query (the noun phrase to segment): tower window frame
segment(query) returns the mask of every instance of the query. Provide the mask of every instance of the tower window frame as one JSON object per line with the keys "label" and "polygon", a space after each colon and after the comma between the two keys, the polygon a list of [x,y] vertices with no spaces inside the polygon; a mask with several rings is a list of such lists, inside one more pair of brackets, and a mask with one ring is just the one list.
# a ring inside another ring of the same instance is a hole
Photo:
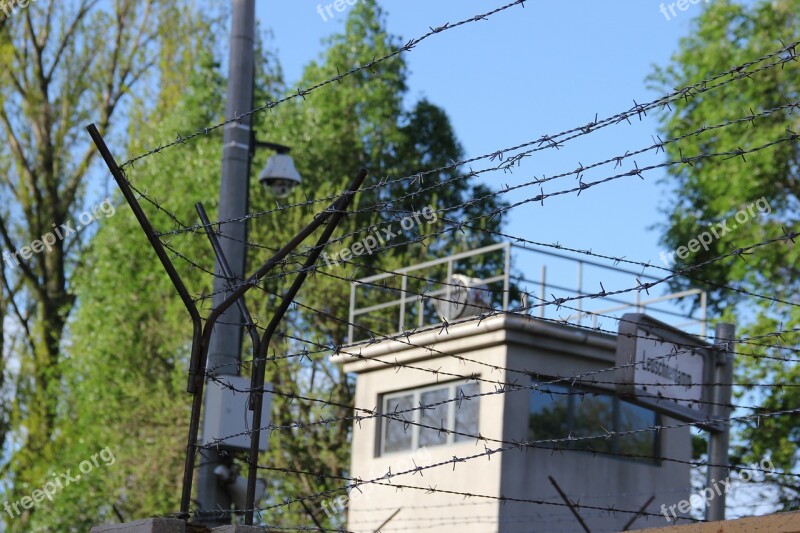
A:
{"label": "tower window frame", "polygon": [[[528,426],[527,437],[531,441],[600,435],[607,431],[614,432],[632,431],[661,425],[661,415],[654,411],[627,401],[612,392],[560,383],[549,384],[534,380],[529,398]],[[539,443],[536,447],[555,448],[560,450],[607,454],[611,458],[660,465],[660,434],[655,430],[646,432],[585,440],[574,440],[551,443]],[[551,413],[543,413],[544,406],[549,406]],[[538,432],[534,425],[540,426]]]}
{"label": "tower window frame", "polygon": [[[460,380],[382,394],[380,398],[381,413],[386,414],[400,412],[398,416],[403,421],[381,416],[378,428],[378,455],[382,456],[402,452],[412,452],[422,447],[451,445],[471,441],[474,437],[466,437],[455,432],[478,436],[480,427],[480,396],[473,396],[480,393],[480,383],[474,380]],[[420,405],[434,405],[430,408],[420,409]],[[419,424],[436,428],[443,428],[447,431],[421,426]],[[408,412],[402,412],[412,408],[415,410]]]}

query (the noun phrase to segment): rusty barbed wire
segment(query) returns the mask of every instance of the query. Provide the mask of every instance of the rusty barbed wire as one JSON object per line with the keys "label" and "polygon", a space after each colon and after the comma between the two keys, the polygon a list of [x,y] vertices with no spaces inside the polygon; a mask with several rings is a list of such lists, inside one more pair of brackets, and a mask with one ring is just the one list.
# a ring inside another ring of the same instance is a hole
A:
{"label": "rusty barbed wire", "polygon": [[[542,448],[559,451],[570,450],[571,448],[558,448],[553,445],[566,443],[566,447],[581,441],[618,438],[678,428],[694,426],[697,422],[663,425],[659,424],[640,429],[621,431],[604,430],[603,434],[576,437],[572,435],[557,439],[512,441],[496,439],[460,432],[441,426],[437,427],[409,420],[403,414],[421,412],[449,402],[460,402],[483,396],[499,395],[522,390],[537,391],[544,394],[578,395],[582,397],[588,394],[595,396],[616,395],[615,391],[555,391],[541,388],[556,384],[566,384],[572,387],[590,387],[600,385],[616,385],[616,381],[600,381],[592,378],[605,372],[613,372],[643,363],[637,362],[605,368],[566,377],[558,377],[547,383],[538,382],[527,386],[510,379],[494,380],[483,377],[478,373],[460,374],[439,369],[418,367],[397,362],[369,359],[395,368],[427,372],[436,376],[437,382],[440,376],[456,378],[494,386],[494,391],[480,392],[474,395],[463,395],[442,402],[420,405],[411,409],[382,414],[378,408],[371,410],[332,401],[300,395],[294,392],[276,391],[265,391],[284,397],[287,403],[297,400],[319,403],[324,406],[357,411],[366,415],[355,414],[350,416],[327,419],[323,417],[309,424],[298,421],[282,425],[270,425],[262,429],[271,431],[280,430],[302,430],[311,426],[324,425],[341,422],[361,424],[365,420],[392,421],[404,424],[404,429],[412,426],[475,438],[476,444],[483,442],[484,452],[461,457],[455,456],[450,460],[393,474],[391,470],[384,476],[365,481],[361,479],[331,474],[316,473],[285,467],[272,467],[259,465],[259,468],[294,475],[313,475],[317,477],[349,482],[343,487],[323,490],[311,495],[288,498],[281,503],[254,510],[260,512],[290,506],[295,503],[346,490],[360,490],[359,487],[372,484],[426,491],[430,493],[439,493],[490,499],[496,501],[565,506],[570,504],[531,499],[484,495],[439,489],[435,487],[418,487],[393,484],[391,480],[394,476],[422,474],[425,470],[452,465],[454,470],[459,463],[464,463],[485,457],[491,460],[491,455],[507,451],[534,448]],[[581,164],[577,170],[538,179],[511,187],[507,186],[478,198],[455,205],[443,207],[434,213],[440,214],[447,227],[441,231],[427,234],[414,232],[416,237],[405,242],[379,248],[376,252],[416,243],[424,243],[428,239],[467,229],[474,231],[483,230],[472,226],[474,222],[487,217],[491,219],[527,203],[538,202],[544,203],[544,199],[577,192],[578,197],[587,189],[619,179],[637,176],[644,179],[643,173],[658,169],[667,168],[678,165],[692,165],[702,160],[714,158],[741,158],[746,162],[746,155],[797,141],[800,136],[787,128],[787,136],[747,149],[740,147],[726,151],[696,155],[688,157],[684,156],[659,164],[641,167],[633,159],[633,169],[594,181],[584,182],[583,172],[616,162],[615,168],[622,166],[622,162],[639,154],[655,150],[656,154],[666,146],[717,129],[747,122],[779,112],[786,111],[791,112],[800,107],[799,102],[789,102],[784,105],[733,120],[713,126],[701,128],[666,141],[654,141],[652,145],[623,155],[601,161],[585,167]],[[500,171],[510,172],[526,158],[536,151],[559,147],[569,140],[590,134],[602,128],[627,121],[637,116],[641,120],[651,109],[668,107],[671,102],[691,97],[740,80],[779,65],[782,66],[797,59],[795,48],[799,41],[763,57],[683,89],[678,89],[668,97],[663,97],[648,104],[640,105],[634,101],[634,107],[630,110],[599,121],[596,114],[594,121],[586,125],[551,136],[545,135],[536,140],[492,153],[458,162],[453,162],[449,165],[393,180],[386,178],[367,190],[390,186],[395,183],[410,181],[412,186],[418,184],[418,189],[390,200],[360,209],[346,212],[350,215],[380,211],[399,218],[405,211],[393,211],[391,207],[393,203],[442,187],[457,180],[472,178],[484,173]],[[737,258],[744,260],[757,249],[779,243],[786,243],[800,236],[797,232],[790,232],[784,229],[783,235],[728,252],[698,264],[675,270],[665,269],[669,274],[662,277],[653,276],[653,281],[642,282],[638,278],[636,285],[617,290],[606,291],[601,282],[601,291],[589,294],[579,294],[574,297],[555,297],[551,300],[540,300],[537,304],[514,310],[498,310],[490,306],[482,306],[486,313],[461,321],[447,321],[428,328],[416,328],[402,332],[398,335],[384,335],[371,329],[323,312],[326,317],[358,328],[371,336],[362,346],[368,346],[389,340],[404,341],[411,346],[428,350],[432,354],[437,353],[443,357],[453,357],[463,363],[482,364],[494,371],[510,373],[516,372],[534,379],[541,377],[534,372],[497,366],[410,343],[410,335],[430,331],[446,331],[451,327],[472,322],[479,324],[483,321],[498,316],[528,316],[518,311],[529,311],[536,308],[551,307],[582,311],[567,304],[587,298],[596,298],[644,291],[648,293],[650,289],[679,276],[685,276],[691,280],[690,274],[714,263]],[[133,166],[136,162],[215,130],[253,114],[273,108],[283,102],[306,95],[315,90],[338,81],[354,73],[369,69],[382,62],[412,49],[415,45],[433,35],[458,26],[479,20],[519,4],[524,5],[524,0],[518,0],[497,9],[460,22],[454,25],[446,24],[430,32],[383,57],[354,68],[347,72],[276,101],[270,101],[259,107],[214,126],[200,130],[186,137],[178,136],[177,140],[128,160],[122,167]],[[540,187],[540,193],[515,203],[497,208],[483,215],[464,220],[450,219],[443,215],[523,188],[536,186]],[[729,425],[736,421],[756,421],[775,416],[796,415],[800,409],[770,410],[758,405],[753,406],[697,401],[698,404],[730,407],[760,411],[751,415],[721,419],[707,418],[703,423],[717,423]],[[427,186],[423,185],[425,176],[466,165],[482,159],[500,160],[500,165],[467,173]],[[288,275],[304,272],[317,273],[346,282],[354,282],[353,277],[340,276],[323,270],[318,266],[297,270],[291,259],[306,255],[300,253],[286,259],[281,266],[281,272],[264,278],[258,287],[266,292],[266,283],[271,280],[283,279]],[[158,233],[159,239],[183,233],[190,233],[206,226],[202,225],[188,226],[146,193],[133,188],[139,196],[167,216],[177,229],[168,232]],[[357,354],[342,346],[328,345],[282,333],[281,337],[305,344],[316,345],[319,349],[318,353],[330,352],[356,360],[365,358],[359,350]],[[285,210],[329,200],[329,198],[310,200],[304,203],[280,206],[276,209],[212,223],[216,226],[246,220]],[[578,181],[578,186],[546,194],[542,187],[543,183],[574,175]],[[634,513],[638,516],[662,516],[657,514],[606,507],[575,504],[575,508],[590,510],[606,513]],[[654,359],[670,358],[699,349],[715,350],[718,345],[683,345],[670,353]],[[175,256],[208,274],[215,276],[220,275],[199,265],[167,243],[163,243]],[[788,383],[761,383],[757,384],[735,384],[739,386],[766,387],[792,387],[800,385]],[[592,452],[607,455],[615,455],[632,458],[642,458],[672,460],[668,458],[609,452]],[[240,434],[223,438],[206,445],[194,445],[199,449],[206,449],[218,445],[228,438],[252,433],[255,428]],[[368,226],[339,237],[331,242],[342,242],[346,239],[370,231]],[[407,294],[446,302],[450,300],[429,296],[424,289],[420,291],[402,291]],[[328,531],[320,528],[294,527],[276,527],[272,529],[291,531],[301,531],[305,530]],[[697,467],[709,465],[700,461],[689,461],[674,459],[674,461]],[[798,333],[797,329],[771,332],[765,335],[776,335],[779,339],[782,334]],[[781,59],[749,71],[750,67],[776,57]],[[295,305],[320,313],[322,312],[295,300]],[[797,306],[795,302],[788,302],[771,297],[772,302]],[[770,299],[766,296],[745,290],[744,294]],[[588,328],[595,332],[617,334],[600,328]],[[310,352],[305,351],[299,355],[301,363],[305,355],[311,362]],[[384,286],[375,286],[384,290],[397,291],[396,287]],[[276,365],[279,358],[274,356],[265,359]],[[195,301],[203,301],[212,295],[203,294]],[[771,349],[796,349],[776,346],[762,346]],[[364,266],[348,261],[346,265],[360,268]],[[743,343],[748,341],[737,339],[724,344],[728,346],[739,341]],[[796,476],[800,474],[781,472],[776,475]],[[716,85],[712,83],[727,76],[732,76]],[[786,362],[798,362],[790,359],[771,357]],[[737,465],[712,465],[735,469]],[[508,152],[527,149],[508,157]],[[643,268],[662,268],[640,263]],[[670,398],[663,395],[659,398],[685,401],[679,398]],[[743,289],[724,287],[742,293]],[[619,321],[621,318],[599,315]],[[215,376],[211,375],[209,379],[220,382]],[[501,446],[488,448],[489,443]],[[251,362],[236,362],[240,366]],[[455,286],[449,282],[438,284]],[[237,392],[255,392],[248,389]],[[208,374],[216,369],[207,369]],[[695,384],[702,387],[710,384]],[[741,354],[755,357],[753,354]],[[288,359],[287,355],[279,359]],[[255,246],[252,242],[246,245]],[[568,322],[564,320],[555,323]]]}
{"label": "rusty barbed wire", "polygon": [[[520,441],[499,439],[438,426],[434,426],[408,419],[401,414],[423,411],[454,401],[462,402],[477,397],[501,394],[525,390],[551,395],[563,395],[590,396],[615,395],[610,391],[588,391],[562,392],[548,389],[541,391],[542,384],[534,387],[521,386],[511,391],[507,389],[472,395],[464,394],[458,397],[435,403],[420,405],[416,408],[386,413],[339,403],[319,398],[310,398],[294,393],[287,393],[273,389],[264,391],[286,398],[288,403],[299,400],[321,403],[327,406],[357,410],[371,414],[364,416],[355,415],[333,419],[325,419],[312,423],[270,424],[261,428],[260,431],[276,431],[304,429],[309,426],[326,425],[342,421],[354,421],[359,424],[365,420],[372,419],[401,422],[406,428],[412,426],[435,431],[439,434],[454,435],[468,438],[476,443],[482,442],[517,446]],[[800,473],[753,467],[744,463],[720,465],[710,463],[706,460],[683,460],[661,455],[649,454],[640,454],[589,449],[578,449],[594,455],[603,455],[636,459],[656,460],[698,467],[721,466],[736,471],[748,470],[773,474],[777,476],[800,477]],[[553,446],[564,440],[573,440],[573,436],[566,436],[560,439],[525,440],[526,447],[556,451],[576,451],[575,448]],[[198,449],[213,449],[230,439],[249,435],[255,430],[251,430],[216,439],[212,442],[202,445],[198,445]],[[211,375],[209,379],[217,383],[222,387],[240,393],[248,393],[251,389],[238,389],[222,379]],[[605,434],[580,437],[586,440],[606,438]],[[665,396],[659,397],[666,400],[678,400]],[[468,380],[472,380],[472,376],[462,376]],[[743,407],[730,404],[726,405],[730,407]],[[764,409],[758,406],[745,408]],[[454,383],[450,381],[441,384]]]}
{"label": "rusty barbed wire", "polygon": [[[394,335],[385,335],[369,330],[364,331],[370,335],[370,340],[367,345],[375,343],[378,339],[389,340],[401,340],[405,338],[408,343],[408,336],[412,334],[443,329],[441,324],[437,324],[424,328],[417,327]],[[492,316],[504,314],[516,314],[529,319],[529,315],[509,310],[505,310],[481,306],[487,312],[480,316],[467,318],[444,326],[476,321],[480,321]],[[362,325],[350,322],[318,309],[309,306],[296,300],[295,305],[306,309],[314,313],[347,325],[351,325],[359,329],[363,329]],[[527,306],[525,312],[537,307],[554,305],[576,311],[579,309],[571,307],[562,299],[554,298],[554,301],[544,301],[534,306]],[[573,299],[607,297],[611,292],[603,290],[602,292],[581,294]],[[794,361],[786,357],[773,357],[739,352],[735,353],[749,357],[770,358],[785,362]],[[371,284],[380,289],[398,293],[404,291],[399,287],[390,287],[385,284]],[[600,327],[591,327],[579,325],[574,325],[588,330],[616,335],[615,331],[605,330]],[[352,282],[352,278],[347,278],[323,271],[323,274],[348,283]],[[404,293],[419,297],[432,298],[424,292],[419,292],[406,290]],[[708,260],[706,264],[734,255],[736,251]],[[798,332],[799,328],[792,330],[784,330],[777,332],[777,336]],[[328,350],[336,351],[342,347],[326,346],[320,352]],[[655,283],[661,283],[670,277],[662,278],[651,277]],[[565,323],[565,321],[545,318],[538,319],[556,323]],[[638,290],[640,283],[635,286],[620,290],[625,291]],[[305,351],[291,356],[308,356],[310,352]],[[608,318],[617,321],[625,321],[620,317],[607,316]],[[764,245],[768,241],[763,241],[749,247],[751,248]],[[683,275],[682,271],[671,271],[673,275]],[[446,298],[438,297],[433,298],[446,303]],[[733,342],[747,343],[753,340],[746,341],[737,339]],[[275,295],[263,287],[259,286],[262,291]],[[705,265],[694,265],[693,269],[701,267]],[[427,278],[417,278],[430,281],[437,281]],[[271,362],[275,363],[276,359],[270,358]],[[777,346],[768,346],[772,348],[780,348]],[[446,282],[436,282],[446,285]],[[762,336],[759,338],[766,338],[769,336]],[[455,303],[454,299],[449,302]],[[783,240],[780,237],[777,241]],[[705,336],[710,339],[713,337]]]}
{"label": "rusty barbed wire", "polygon": [[[411,347],[421,348],[441,356],[458,358],[464,363],[473,363],[488,367],[494,371],[502,370],[523,375],[530,375],[530,371],[509,368],[493,365],[413,343],[408,340],[409,336],[419,332],[406,331],[393,334],[381,334],[368,330],[372,335],[369,344],[373,344],[377,341],[399,341]],[[318,348],[314,350],[303,349],[301,352],[268,356],[266,361],[275,364],[279,361],[296,358],[312,360],[311,355],[338,353],[350,354],[343,345],[325,344],[289,334],[285,332],[277,332],[276,335],[303,344],[312,344]],[[513,311],[502,311],[497,314],[521,317],[535,321],[564,325],[564,320],[544,317],[533,317]],[[731,350],[731,354],[758,359],[772,359],[782,362],[800,362],[800,360],[783,357],[773,357]],[[617,337],[618,332],[600,327],[569,323],[570,327]],[[787,330],[781,330],[758,336],[764,338],[800,333],[800,327]],[[206,370],[210,374],[224,367],[245,367],[253,361],[247,361],[220,365]],[[296,301],[295,305],[314,313],[338,320],[342,320],[327,314],[323,311]],[[736,386],[749,387],[783,387],[787,384],[779,384],[737,383]],[[698,349],[708,349],[708,346],[676,343],[683,348],[680,353],[688,352]],[[441,324],[432,325],[423,332],[435,331],[441,328]],[[608,317],[619,322],[631,322],[621,317]],[[632,338],[649,339],[645,336],[630,334],[626,337]],[[733,339],[729,344],[746,343],[744,339]],[[481,319],[476,316],[459,323],[463,324]],[[366,340],[349,346],[354,348],[367,343]],[[773,348],[781,348],[773,345],[758,345]],[[246,326],[250,324],[239,323],[234,325]],[[265,329],[256,325],[257,329]]]}
{"label": "rusty barbed wire", "polygon": [[[374,360],[374,362],[397,368],[405,368],[427,372],[434,374],[438,377],[441,374],[469,381],[488,381],[493,384],[500,385],[491,393],[479,393],[472,395],[464,395],[460,397],[396,412],[392,415],[398,415],[431,408],[467,398],[471,398],[520,390],[538,390],[544,386],[562,383],[574,386],[590,386],[598,384],[616,384],[616,382],[603,382],[598,380],[584,381],[585,377],[637,366],[644,362],[634,362],[566,377],[551,378],[547,381],[537,383],[531,386],[521,385],[509,379],[503,382],[497,381],[484,380],[475,373],[466,375],[443,372],[439,369],[423,368],[397,362]],[[377,413],[372,409],[358,409],[370,416],[340,417],[336,419],[326,419],[303,426],[326,425],[335,421],[350,420],[358,422],[371,418],[383,417],[387,414]],[[511,371],[500,366],[488,364],[426,347],[419,346],[409,343],[414,346],[424,348],[433,353],[438,353],[443,356],[456,358],[466,362],[481,364],[488,367],[493,371],[505,370]],[[693,346],[688,350],[674,349],[671,353],[653,358],[655,360],[674,358],[680,353],[695,350],[697,346]],[[788,384],[746,384],[750,386],[763,387],[784,387]],[[538,373],[530,371],[521,372],[530,378],[541,379]],[[287,429],[299,429],[298,424],[291,424]],[[344,353],[359,358],[364,358],[359,354]],[[286,396],[289,401],[297,397],[290,394]],[[248,434],[245,432],[232,437]],[[698,386],[715,384],[697,384]],[[279,429],[277,426],[271,429]],[[669,399],[663,395],[662,398]],[[790,388],[795,385],[788,385]]]}
{"label": "rusty barbed wire", "polygon": [[[390,335],[382,334],[336,316],[295,300],[294,304],[313,313],[347,325],[352,325],[362,330],[370,335],[370,340],[350,345],[354,347],[361,345],[367,346],[388,340],[393,341],[398,341],[413,347],[423,348],[431,353],[435,353],[445,356],[458,358],[464,363],[472,363],[488,367],[494,370],[504,370],[528,376],[529,372],[509,369],[441,351],[428,347],[418,345],[410,341],[410,335],[443,329],[441,324],[433,324],[424,328],[416,328]],[[329,352],[351,354],[342,346],[328,345],[282,333],[281,336],[306,344],[313,344],[320,348],[316,351],[309,351],[305,349],[300,353],[281,356],[274,355],[267,358],[268,362],[275,364],[278,360],[297,357],[310,359],[310,355]],[[542,317],[533,318],[529,315],[518,310],[501,310],[485,307],[490,316],[516,316],[530,320],[546,322],[563,325],[566,321]],[[616,331],[570,323],[570,326],[594,332],[617,336]],[[789,330],[782,330],[759,336],[763,338],[793,334],[800,332],[800,327]],[[479,323],[489,317],[488,313],[484,315],[466,318],[450,325],[459,325],[475,321]],[[708,345],[696,344],[679,344],[682,349],[681,353],[699,349],[708,349]],[[733,354],[757,358],[765,358],[769,356],[761,356],[744,352],[737,352],[732,350]],[[630,322],[622,317],[607,317],[618,322]],[[795,361],[785,357],[775,359],[782,362],[790,362]],[[639,335],[628,335],[633,338],[647,338]],[[219,370],[218,366],[207,371],[212,372]],[[738,342],[735,338],[730,344]],[[553,302],[544,302],[550,306]],[[567,305],[562,306],[575,310]],[[756,384],[740,384],[753,386]],[[244,363],[234,363],[240,366]]]}
{"label": "rusty barbed wire", "polygon": [[[800,101],[791,102],[757,113],[752,113],[747,116],[710,126],[705,126],[680,136],[663,141],[656,142],[646,147],[632,151],[627,151],[622,155],[615,156],[586,166],[582,165],[575,170],[527,182],[492,193],[483,197],[440,209],[432,212],[438,215],[447,211],[452,211],[471,206],[484,200],[519,189],[534,185],[539,185],[557,179],[574,175],[580,177],[585,171],[600,167],[615,162],[615,168],[620,165],[624,159],[653,150],[657,153],[669,144],[702,134],[702,133],[743,123],[751,123],[756,118],[765,117],[777,112],[787,110],[800,109]],[[389,206],[389,202],[384,202],[349,212],[349,215],[372,212],[395,213],[395,223],[404,216],[409,214],[404,211],[394,211]],[[378,226],[373,225],[369,227],[357,229],[351,232],[332,239],[331,243],[340,243],[349,238],[374,230]],[[391,202],[397,202],[411,195],[419,194],[446,185],[455,180],[464,178],[463,176],[441,182],[429,187],[413,192]],[[240,241],[250,248],[271,249],[262,244],[245,241]],[[239,242],[239,240],[220,232],[216,232],[219,238]],[[770,298],[771,300],[791,305],[798,304]],[[477,231],[483,229],[464,226]],[[358,264],[348,260],[343,262],[350,264]],[[387,248],[377,248],[376,251],[382,251]],[[296,252],[295,256],[302,256],[301,252]],[[674,164],[685,163],[683,159]],[[631,174],[623,174],[616,177],[623,177]],[[573,192],[577,189],[570,189],[565,192]],[[463,221],[456,223],[463,226]],[[475,175],[483,171],[470,174]],[[510,236],[511,240],[517,237]],[[161,236],[167,235],[162,232]],[[672,269],[661,269],[668,271]]]}
{"label": "rusty barbed wire", "polygon": [[[566,177],[573,176],[580,180],[581,186],[560,191],[560,195],[578,191],[578,194],[596,184],[622,177],[637,175],[641,177],[641,172],[682,164],[692,165],[698,159],[683,157],[679,160],[668,161],[659,166],[644,167],[640,169],[634,159],[634,168],[626,173],[618,174],[602,180],[583,185],[582,176],[584,172],[614,163],[616,168],[621,166],[624,160],[652,151],[657,153],[672,144],[713,131],[745,123],[751,123],[757,118],[767,117],[782,111],[800,109],[800,101],[790,101],[782,105],[735,119],[726,121],[710,126],[704,126],[679,136],[664,140],[655,141],[650,145],[587,165],[580,164],[576,169],[510,186],[489,193],[479,198],[437,210],[437,214],[472,206],[494,197],[531,186],[540,186],[548,182]],[[522,152],[505,165],[479,171],[475,171],[443,181],[430,186],[421,188],[397,198],[362,208],[351,210],[350,215],[380,211],[384,213],[395,213],[396,222],[408,212],[391,210],[391,204],[446,186],[456,181],[473,177],[488,171],[504,170],[509,172],[521,159]],[[739,147],[735,150],[713,154],[702,154],[709,157],[719,157],[742,156],[753,152],[744,151]],[[335,242],[340,242],[344,239],[365,232],[362,228],[351,233],[338,237]],[[787,141],[794,141],[800,138],[799,134],[787,129]],[[753,150],[758,151],[774,145],[765,145]],[[541,195],[541,200],[558,194]]]}

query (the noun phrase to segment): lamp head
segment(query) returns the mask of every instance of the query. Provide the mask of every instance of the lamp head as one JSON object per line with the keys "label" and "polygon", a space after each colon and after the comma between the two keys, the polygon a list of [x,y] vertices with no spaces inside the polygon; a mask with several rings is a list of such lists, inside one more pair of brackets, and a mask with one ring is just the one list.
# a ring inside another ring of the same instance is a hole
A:
{"label": "lamp head", "polygon": [[293,160],[285,150],[271,156],[258,178],[260,183],[271,190],[277,196],[283,198],[289,195],[292,189],[301,183],[302,178],[295,167]]}

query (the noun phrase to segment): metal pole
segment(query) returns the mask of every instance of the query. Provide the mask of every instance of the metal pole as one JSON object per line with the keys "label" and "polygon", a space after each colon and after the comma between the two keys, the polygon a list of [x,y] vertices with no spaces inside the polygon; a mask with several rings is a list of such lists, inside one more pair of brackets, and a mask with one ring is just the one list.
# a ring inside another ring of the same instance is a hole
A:
{"label": "metal pole", "polygon": [[[253,108],[255,0],[232,0],[232,21],[229,56],[229,72],[225,118],[232,118]],[[242,217],[247,213],[250,167],[251,118],[247,116],[225,126],[223,137],[223,152],[218,219],[225,220]],[[238,375],[242,340],[242,316],[239,307],[231,306],[224,312],[211,337],[207,367],[214,375]],[[226,459],[215,450],[207,450],[199,467],[198,494],[200,520],[207,526],[230,525],[231,498],[214,473],[214,469]],[[233,274],[241,278],[245,277],[246,237],[246,221],[225,223],[221,228],[221,244],[223,255],[227,257]],[[213,306],[217,307],[225,300],[230,289],[224,276],[214,278]],[[215,272],[222,272],[218,261]]]}
{"label": "metal pole", "polygon": [[[194,205],[206,232],[208,238],[217,258],[217,262],[221,269],[223,274],[227,277],[234,283],[235,277],[226,258],[223,254],[222,248],[216,235],[202,203],[198,202]],[[243,317],[253,345],[253,354],[257,353],[260,340],[257,328],[242,296],[235,301]]]}
{"label": "metal pole", "polygon": [[[716,364],[714,370],[713,403],[713,418],[726,420],[730,417],[734,366],[732,350],[730,343],[734,338],[735,328],[734,324],[721,323],[716,326],[715,335],[716,343],[723,345],[716,354]],[[729,474],[728,461],[729,437],[730,427],[729,423],[723,422],[724,428],[721,432],[712,431],[709,436],[708,452],[707,487],[713,491],[715,484],[720,487],[722,481],[726,480]],[[706,511],[706,521],[717,521],[725,519],[725,509],[726,495],[724,491],[717,491],[709,502]]]}
{"label": "metal pole", "polygon": [[559,494],[571,511],[582,527],[586,533],[591,533],[591,531],[586,524],[576,509],[574,504],[563,491],[552,476],[548,476],[549,481],[551,482]]}

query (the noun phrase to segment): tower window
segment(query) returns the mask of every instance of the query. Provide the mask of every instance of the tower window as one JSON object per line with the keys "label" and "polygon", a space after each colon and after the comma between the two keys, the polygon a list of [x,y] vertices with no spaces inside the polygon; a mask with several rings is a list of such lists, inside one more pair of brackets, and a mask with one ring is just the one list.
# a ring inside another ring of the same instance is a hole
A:
{"label": "tower window", "polygon": [[[534,440],[564,439],[571,435],[575,438],[603,435],[608,431],[623,432],[642,430],[658,425],[657,413],[627,402],[612,394],[561,384],[543,384],[531,391],[528,438]],[[540,444],[554,448],[638,456],[626,458],[651,462],[657,460],[658,433],[653,430],[610,437]]]}
{"label": "tower window", "polygon": [[[380,427],[380,446],[381,454],[403,451],[412,451],[421,447],[443,445],[472,440],[472,437],[463,435],[478,435],[479,431],[480,397],[474,397],[479,391],[479,384],[474,382],[455,382],[396,393],[384,394],[382,401],[382,413],[397,413],[396,419],[382,417]],[[419,409],[422,404],[425,408]]]}

